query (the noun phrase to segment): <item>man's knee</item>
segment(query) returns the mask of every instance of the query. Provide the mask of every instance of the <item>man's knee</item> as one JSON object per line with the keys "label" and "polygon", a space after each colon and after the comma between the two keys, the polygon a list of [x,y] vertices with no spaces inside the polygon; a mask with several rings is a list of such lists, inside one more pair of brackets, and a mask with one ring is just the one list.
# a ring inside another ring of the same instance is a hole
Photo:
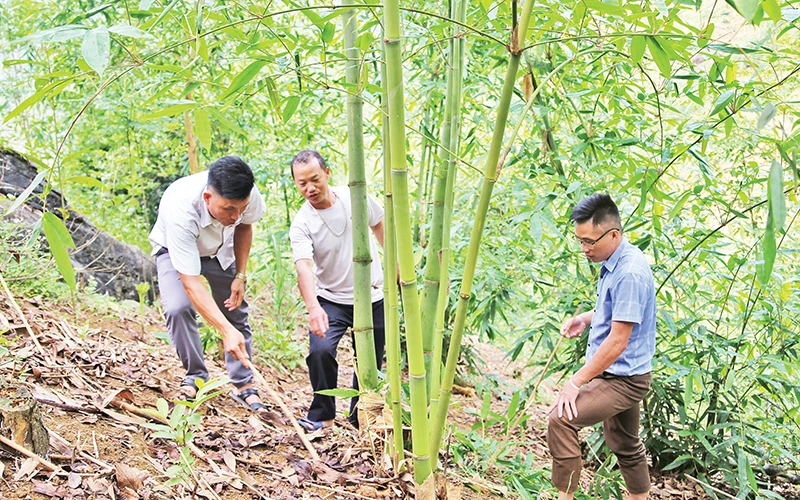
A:
{"label": "man's knee", "polygon": [[616,455],[621,466],[632,466],[646,460],[646,450],[641,440],[633,441],[616,441],[612,439],[606,439],[608,445],[611,451]]}
{"label": "man's knee", "polygon": [[164,308],[164,313],[167,320],[190,317],[194,318],[194,309],[190,301],[186,298],[183,300],[179,298],[176,300],[161,301]]}
{"label": "man's knee", "polygon": [[312,342],[309,348],[309,353],[306,359],[309,364],[315,364],[335,360],[336,356],[336,346],[326,342]]}

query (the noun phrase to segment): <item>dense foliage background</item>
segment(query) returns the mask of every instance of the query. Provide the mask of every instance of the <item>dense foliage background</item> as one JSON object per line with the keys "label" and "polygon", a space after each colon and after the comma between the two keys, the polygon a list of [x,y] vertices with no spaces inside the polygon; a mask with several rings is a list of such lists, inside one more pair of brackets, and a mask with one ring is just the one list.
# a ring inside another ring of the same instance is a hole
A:
{"label": "dense foliage background", "polygon": [[[572,240],[567,215],[575,201],[594,191],[610,191],[624,212],[625,233],[651,260],[658,287],[659,325],[655,380],[643,413],[645,441],[656,468],[679,469],[714,484],[730,485],[740,497],[769,491],[768,463],[791,470],[800,467],[800,388],[797,233],[798,63],[797,8],[772,0],[622,2],[585,0],[574,4],[544,0],[535,6],[509,123],[522,131],[509,149],[490,209],[470,313],[470,333],[540,367],[557,342],[557,325],[580,304],[592,307],[597,268],[587,263]],[[340,13],[329,4],[286,1],[60,1],[0,1],[0,116],[0,147],[12,148],[33,159],[78,210],[118,238],[145,248],[161,193],[171,181],[190,172],[186,130],[197,143],[200,168],[223,154],[240,154],[254,169],[270,210],[258,229],[254,257],[263,288],[264,307],[274,307],[275,327],[290,332],[297,314],[286,229],[301,200],[287,171],[290,157],[301,148],[316,148],[327,158],[338,184],[347,180],[345,96],[355,90],[344,83]],[[461,33],[468,41],[453,237],[454,277],[458,282],[477,198],[478,172],[490,138],[515,5],[513,1],[472,1]],[[442,2],[403,1],[408,149],[421,223],[417,242],[421,259],[444,93],[445,49],[453,25]],[[359,5],[359,44],[364,53],[365,144],[371,191],[382,191],[379,96],[381,16],[379,5]],[[559,376],[571,373],[582,359],[584,343],[564,344],[549,371]],[[515,397],[525,402],[539,374],[536,369]],[[525,99],[552,72],[552,77],[528,108]],[[524,469],[524,458],[510,448],[502,454]],[[464,447],[477,447],[474,436],[464,435]]]}

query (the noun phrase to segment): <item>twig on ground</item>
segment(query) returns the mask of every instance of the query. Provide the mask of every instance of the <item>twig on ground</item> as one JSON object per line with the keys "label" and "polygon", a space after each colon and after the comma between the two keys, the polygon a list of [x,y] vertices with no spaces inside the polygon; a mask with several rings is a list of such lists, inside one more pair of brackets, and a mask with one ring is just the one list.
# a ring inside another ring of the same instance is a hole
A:
{"label": "twig on ground", "polygon": [[687,474],[686,477],[692,481],[696,482],[696,483],[701,485],[707,487],[713,491],[720,494],[729,499],[738,500],[737,497],[733,496],[728,493],[709,484],[705,482],[691,476]]}
{"label": "twig on ground", "polygon": [[271,399],[280,406],[284,414],[291,422],[298,436],[308,451],[312,459],[316,461],[321,461],[320,457],[316,450],[306,436],[304,430],[299,424],[297,420],[278,394],[268,385],[266,380],[249,360],[243,363],[252,370],[256,379],[264,388]]}
{"label": "twig on ground", "polygon": [[[106,473],[114,472],[116,470],[114,466],[97,458],[92,457],[91,455],[83,451],[78,452],[79,457],[105,469]],[[67,448],[74,450],[77,448],[54,431],[49,429],[50,437],[57,441]]]}
{"label": "twig on ground", "polygon": [[49,357],[40,344],[29,323],[24,313],[15,299],[6,282],[1,272],[0,275],[0,283],[2,286],[12,305],[22,321],[24,326],[44,360],[49,364],[53,364]]}
{"label": "twig on ground", "polygon": [[15,442],[1,435],[0,436],[0,443],[1,443],[27,457],[35,459],[36,461],[49,470],[59,472],[65,472],[61,467],[56,465],[49,461],[40,457],[31,451],[19,445]]}

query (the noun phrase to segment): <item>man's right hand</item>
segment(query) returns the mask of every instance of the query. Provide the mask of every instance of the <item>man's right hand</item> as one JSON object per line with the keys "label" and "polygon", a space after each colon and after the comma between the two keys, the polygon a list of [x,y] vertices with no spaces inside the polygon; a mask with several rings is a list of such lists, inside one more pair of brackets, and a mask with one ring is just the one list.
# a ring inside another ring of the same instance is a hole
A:
{"label": "man's right hand", "polygon": [[560,330],[562,335],[567,338],[574,338],[580,336],[586,327],[587,323],[581,314],[570,318],[566,319],[562,325]]}
{"label": "man's right hand", "polygon": [[246,348],[245,340],[241,332],[235,329],[222,336],[225,351],[233,356],[237,360],[244,362],[248,361],[249,359]]}
{"label": "man's right hand", "polygon": [[315,335],[321,338],[325,338],[325,332],[329,329],[328,316],[321,306],[317,306],[309,311],[309,327],[311,332]]}

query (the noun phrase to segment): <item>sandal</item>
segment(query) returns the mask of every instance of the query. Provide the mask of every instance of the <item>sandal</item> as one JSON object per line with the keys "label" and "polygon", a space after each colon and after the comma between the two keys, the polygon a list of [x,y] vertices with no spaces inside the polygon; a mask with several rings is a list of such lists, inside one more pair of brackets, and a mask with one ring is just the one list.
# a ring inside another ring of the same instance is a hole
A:
{"label": "sandal", "polygon": [[312,421],[304,417],[299,419],[298,420],[299,425],[303,427],[306,431],[311,432],[319,430],[324,427],[324,422],[320,421]]}
{"label": "sandal", "polygon": [[242,405],[246,408],[252,411],[257,412],[262,409],[266,409],[267,405],[261,402],[255,402],[248,404],[246,400],[249,397],[254,395],[259,396],[257,390],[253,388],[250,388],[243,390],[237,394],[233,391],[229,392],[230,397]]}
{"label": "sandal", "polygon": [[178,401],[192,402],[195,398],[197,393],[197,387],[194,381],[188,381],[182,383],[179,387],[176,392],[171,399]]}

